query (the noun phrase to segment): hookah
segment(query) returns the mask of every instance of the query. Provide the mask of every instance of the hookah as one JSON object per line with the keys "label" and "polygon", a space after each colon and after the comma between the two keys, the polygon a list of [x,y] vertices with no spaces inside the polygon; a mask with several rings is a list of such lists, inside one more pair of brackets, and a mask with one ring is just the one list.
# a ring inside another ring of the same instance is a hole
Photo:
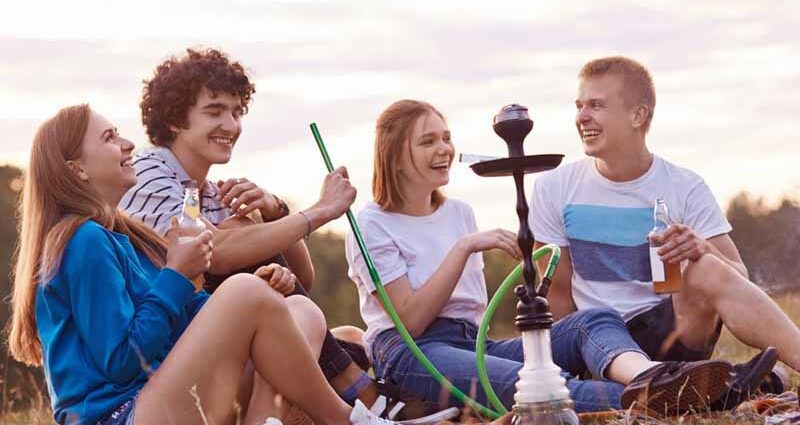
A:
{"label": "hookah", "polygon": [[[523,141],[534,126],[526,107],[516,104],[504,106],[493,119],[493,129],[507,144],[510,157],[478,162],[470,166],[476,174],[486,177],[513,175],[516,186],[517,202],[516,209],[520,224],[517,240],[523,253],[523,263],[517,266],[504,280],[490,301],[479,327],[476,343],[477,367],[481,384],[494,410],[482,405],[468,396],[444,377],[417,346],[393,307],[370,256],[352,211],[348,209],[346,216],[384,308],[411,352],[442,387],[478,413],[491,419],[496,419],[508,412],[500,401],[490,384],[485,363],[485,345],[492,316],[508,290],[524,275],[524,284],[515,286],[514,291],[519,299],[515,321],[516,329],[522,333],[524,362],[516,388],[512,425],[576,425],[580,422],[573,409],[574,402],[570,399],[565,380],[560,374],[560,368],[553,363],[549,332],[553,322],[546,296],[560,257],[559,246],[550,244],[532,252],[534,238],[528,224],[528,208],[524,187],[524,175],[549,170],[558,166],[564,156],[559,154],[524,156]],[[334,168],[316,124],[311,122],[310,127],[328,172],[332,172]],[[536,288],[537,274],[533,261],[549,253],[550,257],[538,290]]]}

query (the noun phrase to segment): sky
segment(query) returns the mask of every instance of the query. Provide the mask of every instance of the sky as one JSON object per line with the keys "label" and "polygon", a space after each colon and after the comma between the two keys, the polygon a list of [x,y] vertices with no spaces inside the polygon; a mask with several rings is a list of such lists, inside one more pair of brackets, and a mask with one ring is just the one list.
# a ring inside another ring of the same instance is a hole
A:
{"label": "sky", "polygon": [[[774,202],[785,196],[800,198],[800,145],[795,127],[800,90],[800,2],[772,1],[483,1],[161,1],[32,1],[6,3],[0,19],[0,127],[5,137],[0,146],[0,162],[25,167],[30,143],[37,126],[63,106],[86,102],[117,125],[121,133],[141,147],[148,146],[138,109],[143,80],[151,77],[156,66],[171,55],[181,55],[187,47],[218,47],[243,64],[256,84],[256,91],[231,163],[213,168],[210,178],[246,177],[301,209],[315,203],[326,171],[307,125],[317,122],[335,165],[346,165],[359,194],[353,209],[357,210],[370,200],[375,119],[395,100],[406,98],[426,100],[445,113],[458,153],[505,156],[507,147],[492,131],[491,118],[504,104],[526,104],[535,125],[525,144],[526,154],[562,153],[566,163],[581,159],[583,153],[574,123],[578,70],[587,60],[610,55],[627,55],[647,65],[654,78],[657,96],[654,120],[646,141],[652,152],[703,175],[723,208],[741,190]],[[477,177],[466,165],[454,163],[446,193],[473,205],[481,228],[517,228],[513,179]],[[344,232],[348,223],[342,218],[325,228]],[[528,195],[536,175],[526,177]]]}

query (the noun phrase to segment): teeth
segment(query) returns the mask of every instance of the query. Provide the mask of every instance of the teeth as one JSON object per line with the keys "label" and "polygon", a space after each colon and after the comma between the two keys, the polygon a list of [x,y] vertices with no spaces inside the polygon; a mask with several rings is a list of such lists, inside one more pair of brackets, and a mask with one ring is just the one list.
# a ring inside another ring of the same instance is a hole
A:
{"label": "teeth", "polygon": [[211,138],[211,141],[215,143],[224,145],[228,146],[233,144],[233,140],[232,139],[216,137],[215,138]]}
{"label": "teeth", "polygon": [[600,131],[598,130],[585,130],[581,132],[584,137],[591,137],[596,136],[600,134]]}

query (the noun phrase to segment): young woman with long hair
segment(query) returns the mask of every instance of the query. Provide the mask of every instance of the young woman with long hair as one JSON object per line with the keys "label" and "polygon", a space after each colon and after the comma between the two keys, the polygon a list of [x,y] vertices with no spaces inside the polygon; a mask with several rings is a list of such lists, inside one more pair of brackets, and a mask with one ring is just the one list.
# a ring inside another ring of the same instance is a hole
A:
{"label": "young woman with long hair", "polygon": [[[443,114],[428,103],[414,100],[401,100],[388,107],[378,119],[376,127],[372,201],[359,213],[358,218],[367,247],[388,294],[401,319],[424,353],[462,391],[469,392],[478,376],[475,360],[475,342],[478,324],[486,308],[487,298],[481,252],[499,248],[517,260],[522,260],[515,233],[501,229],[478,231],[473,211],[466,203],[445,197],[439,189],[449,183],[449,170],[454,157],[454,147]],[[650,407],[662,412],[665,404],[677,404],[681,384],[698,385],[683,395],[680,408],[699,407],[723,393],[731,367],[727,362],[713,361],[680,365],[652,362],[632,340],[621,317],[611,309],[593,309],[576,313],[556,323],[551,331],[554,360],[562,369],[578,412],[621,408],[621,401],[637,400],[649,385],[651,394],[662,394],[647,401]],[[368,327],[365,338],[377,375],[432,401],[440,400],[441,387],[412,355],[380,304],[364,260],[351,233],[347,239],[346,251],[351,277],[357,284],[362,316]],[[504,405],[510,409],[514,403],[515,384],[523,361],[521,338],[488,342],[486,361],[490,381]],[[587,374],[604,380],[579,380],[572,377]],[[486,396],[479,387],[476,399],[485,404]],[[461,404],[453,396],[448,404]]]}
{"label": "young woman with long hair", "polygon": [[[191,282],[208,268],[212,248],[210,231],[189,240],[179,240],[175,224],[165,239],[115,208],[123,194],[137,181],[130,160],[134,144],[119,136],[113,124],[84,105],[64,108],[40,127],[33,141],[20,212],[21,222],[15,272],[9,347],[13,356],[28,365],[43,365],[56,421],[61,424],[148,424],[233,423],[237,403],[244,411],[244,423],[262,423],[271,412],[275,391],[306,412],[319,424],[383,423],[358,403],[354,409],[343,402],[326,382],[316,362],[325,329],[324,319],[318,308],[305,297],[283,297],[258,276],[243,274],[230,276],[211,297]],[[348,186],[347,179],[331,177],[325,185]],[[275,270],[270,281],[290,278],[285,270]]]}

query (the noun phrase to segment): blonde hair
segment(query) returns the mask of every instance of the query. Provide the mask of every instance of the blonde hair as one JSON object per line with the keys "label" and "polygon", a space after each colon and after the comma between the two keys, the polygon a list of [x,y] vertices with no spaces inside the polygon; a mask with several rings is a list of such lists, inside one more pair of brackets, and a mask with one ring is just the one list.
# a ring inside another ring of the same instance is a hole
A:
{"label": "blonde hair", "polygon": [[[428,114],[433,113],[445,121],[444,115],[427,102],[415,100],[401,100],[394,103],[381,113],[376,124],[374,167],[372,187],[374,201],[384,210],[395,210],[402,207],[405,201],[399,189],[397,168],[404,147],[410,151],[410,140],[411,133],[417,120]],[[444,196],[437,188],[432,195],[432,205],[437,209],[445,200]]]}
{"label": "blonde hair", "polygon": [[653,118],[656,99],[654,83],[648,69],[640,63],[630,58],[619,56],[615,56],[592,60],[583,66],[579,74],[579,78],[584,79],[609,75],[620,77],[622,82],[622,97],[627,107],[643,105],[648,108],[648,114],[643,128],[645,133],[648,131]]}
{"label": "blonde hair", "polygon": [[9,336],[9,351],[15,359],[29,365],[37,366],[42,364],[41,342],[37,332],[35,312],[36,288],[51,278],[60,265],[60,256],[76,229],[87,220],[94,220],[107,229],[127,235],[136,249],[140,250],[155,264],[161,268],[166,262],[166,242],[145,225],[130,218],[103,201],[94,187],[84,182],[68,167],[67,161],[80,158],[82,142],[87,130],[91,114],[90,106],[83,104],[64,108],[40,126],[33,140],[19,211],[19,236],[15,254],[14,282],[11,300],[12,315]]}

